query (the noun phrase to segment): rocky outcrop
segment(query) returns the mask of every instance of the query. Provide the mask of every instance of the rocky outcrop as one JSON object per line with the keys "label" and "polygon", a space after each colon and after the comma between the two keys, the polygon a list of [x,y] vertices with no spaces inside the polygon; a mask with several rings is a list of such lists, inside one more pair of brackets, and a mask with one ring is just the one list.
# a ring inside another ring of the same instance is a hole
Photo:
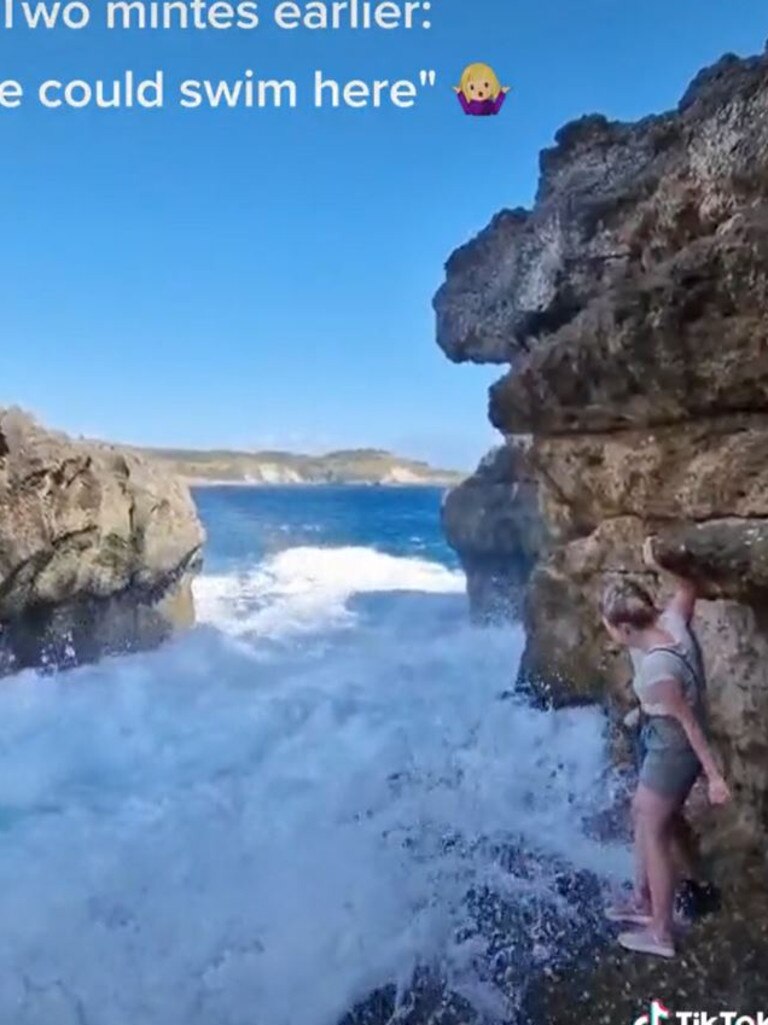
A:
{"label": "rocky outcrop", "polygon": [[471,614],[476,622],[501,622],[519,618],[526,585],[543,545],[543,522],[538,511],[536,487],[527,469],[525,443],[511,442],[491,451],[480,464],[476,473],[446,495],[442,512],[444,534],[459,556],[466,575]]}
{"label": "rocky outcrop", "polygon": [[188,490],[162,467],[103,445],[78,443],[46,431],[24,413],[0,409],[0,672],[29,666],[66,664],[158,643],[176,627],[190,624],[194,618],[190,581],[199,564],[204,535]]}
{"label": "rocky outcrop", "polygon": [[662,564],[696,578],[706,598],[697,621],[709,668],[714,731],[738,797],[730,820],[721,816],[716,840],[732,849],[764,844],[768,824],[768,57],[726,58],[698,76],[675,111],[625,125],[594,115],[564,127],[541,159],[541,179],[534,209],[504,212],[448,261],[446,282],[436,298],[439,343],[451,360],[508,363],[510,372],[491,390],[491,420],[506,437],[532,436],[527,460],[538,489],[547,543],[531,575],[526,602],[528,642],[523,668],[528,677],[552,683],[561,697],[623,695],[627,666],[610,648],[597,616],[597,597],[612,574],[648,573],[641,561],[641,541],[649,532],[659,535],[655,553]]}

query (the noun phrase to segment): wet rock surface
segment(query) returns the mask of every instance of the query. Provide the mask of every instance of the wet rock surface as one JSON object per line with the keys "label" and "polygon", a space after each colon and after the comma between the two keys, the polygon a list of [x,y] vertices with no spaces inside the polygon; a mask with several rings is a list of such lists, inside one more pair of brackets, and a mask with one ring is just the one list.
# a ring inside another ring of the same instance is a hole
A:
{"label": "wet rock surface", "polygon": [[190,625],[195,618],[190,584],[199,563],[204,534],[187,487],[154,463],[100,444],[82,443],[46,430],[19,409],[0,410],[0,674],[32,666],[60,666],[157,644],[178,627]]}
{"label": "wet rock surface", "polygon": [[554,971],[550,976],[536,981],[527,997],[527,1011],[531,1022],[559,1025],[581,1025],[585,1019],[606,1024],[635,1022],[639,1016],[648,1013],[651,1000],[658,999],[672,1012],[703,1012],[710,1015],[732,1012],[754,1018],[768,1010],[768,901],[763,878],[739,879],[738,891],[731,894],[718,914],[704,918],[688,930],[678,943],[678,956],[672,961],[623,952],[615,943],[598,950],[589,971]]}
{"label": "wet rock surface", "polygon": [[589,873],[569,873],[567,866],[543,866],[534,853],[525,855],[518,851],[502,857],[502,866],[532,887],[545,876],[549,893],[528,892],[513,900],[486,889],[469,891],[467,898],[468,924],[456,940],[474,947],[475,953],[466,981],[442,974],[439,966],[424,967],[400,993],[393,984],[371,994],[340,1021],[339,1025],[464,1025],[527,1025],[539,1020],[539,986],[560,971],[567,972],[593,965],[597,952],[609,944],[611,935],[602,915],[603,898],[599,881]]}
{"label": "wet rock surface", "polygon": [[763,877],[748,873],[735,877],[716,911],[678,929],[676,958],[671,960],[625,952],[616,941],[623,926],[606,924],[602,909],[606,898],[595,878],[587,874],[568,875],[566,871],[558,879],[563,905],[528,900],[511,905],[490,894],[473,894],[479,935],[487,949],[481,971],[495,989],[494,999],[468,999],[436,970],[421,971],[411,985],[399,993],[394,985],[373,993],[340,1021],[340,1025],[581,1025],[585,1021],[631,1024],[648,1011],[651,1000],[659,1000],[672,1012],[703,1012],[714,1016],[727,1011],[754,1017],[768,1008],[768,894]]}

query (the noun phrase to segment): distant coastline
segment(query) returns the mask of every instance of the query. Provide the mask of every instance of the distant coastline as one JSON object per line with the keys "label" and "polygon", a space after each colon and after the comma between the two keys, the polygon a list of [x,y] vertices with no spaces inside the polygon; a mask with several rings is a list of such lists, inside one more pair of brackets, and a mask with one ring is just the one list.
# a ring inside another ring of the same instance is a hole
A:
{"label": "distant coastline", "polygon": [[467,473],[433,467],[423,461],[402,457],[384,450],[372,449],[341,450],[321,455],[312,455],[275,451],[198,450],[134,448],[135,452],[154,461],[165,463],[174,474],[183,478],[191,487],[247,487],[349,485],[395,487],[451,487],[466,479]]}
{"label": "distant coastline", "polygon": [[356,487],[385,488],[391,490],[413,488],[452,487],[463,479],[460,475],[456,481],[440,479],[406,482],[352,481],[294,481],[282,483],[242,480],[203,478],[184,478],[189,487],[201,489],[218,487],[241,488],[258,488],[281,487],[290,488],[309,487],[313,488],[332,487]]}

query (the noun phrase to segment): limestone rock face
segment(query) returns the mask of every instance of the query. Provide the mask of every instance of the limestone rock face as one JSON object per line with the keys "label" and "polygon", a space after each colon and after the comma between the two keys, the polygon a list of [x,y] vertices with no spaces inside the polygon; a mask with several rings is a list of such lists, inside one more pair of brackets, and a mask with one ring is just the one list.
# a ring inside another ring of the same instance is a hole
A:
{"label": "limestone rock face", "polygon": [[526,675],[546,681],[560,699],[625,694],[629,669],[624,657],[610,649],[597,615],[597,599],[606,581],[617,573],[643,574],[640,543],[649,532],[658,535],[656,551],[661,564],[697,579],[704,596],[697,622],[710,673],[714,731],[739,799],[730,820],[721,815],[720,842],[764,841],[768,827],[768,347],[768,55],[744,60],[729,56],[697,77],[676,111],[627,125],[592,116],[565,127],[541,160],[541,179],[534,210],[500,213],[480,236],[450,257],[446,282],[435,299],[439,343],[451,360],[508,363],[509,372],[491,391],[491,420],[506,437],[531,436],[527,462],[536,484],[547,543],[533,570],[526,600]]}
{"label": "limestone rock face", "polygon": [[103,445],[74,442],[63,435],[48,432],[21,411],[0,409],[0,668],[6,671],[42,664],[65,664],[157,643],[178,626],[189,625],[194,618],[190,581],[199,564],[204,534],[188,489],[164,470],[150,462]]}
{"label": "limestone rock face", "polygon": [[518,618],[526,584],[543,544],[543,524],[538,512],[536,487],[527,468],[525,446],[509,444],[495,449],[484,458],[475,474],[447,494],[443,508],[443,530],[449,542],[459,555],[467,577],[471,612],[475,621],[492,622]]}

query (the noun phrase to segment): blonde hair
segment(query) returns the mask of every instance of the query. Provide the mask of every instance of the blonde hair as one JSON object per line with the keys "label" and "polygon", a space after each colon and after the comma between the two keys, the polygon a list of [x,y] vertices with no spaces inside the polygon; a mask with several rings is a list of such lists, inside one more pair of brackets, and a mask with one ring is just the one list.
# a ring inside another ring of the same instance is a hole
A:
{"label": "blonde hair", "polygon": [[470,84],[480,79],[488,83],[491,91],[491,95],[494,100],[497,99],[502,90],[502,86],[495,72],[488,64],[482,63],[474,63],[466,67],[462,74],[459,86],[460,91],[467,97]]}
{"label": "blonde hair", "polygon": [[602,614],[608,623],[615,627],[627,625],[637,629],[645,629],[653,624],[660,615],[651,596],[645,588],[631,579],[623,579],[607,585],[601,603]]}

